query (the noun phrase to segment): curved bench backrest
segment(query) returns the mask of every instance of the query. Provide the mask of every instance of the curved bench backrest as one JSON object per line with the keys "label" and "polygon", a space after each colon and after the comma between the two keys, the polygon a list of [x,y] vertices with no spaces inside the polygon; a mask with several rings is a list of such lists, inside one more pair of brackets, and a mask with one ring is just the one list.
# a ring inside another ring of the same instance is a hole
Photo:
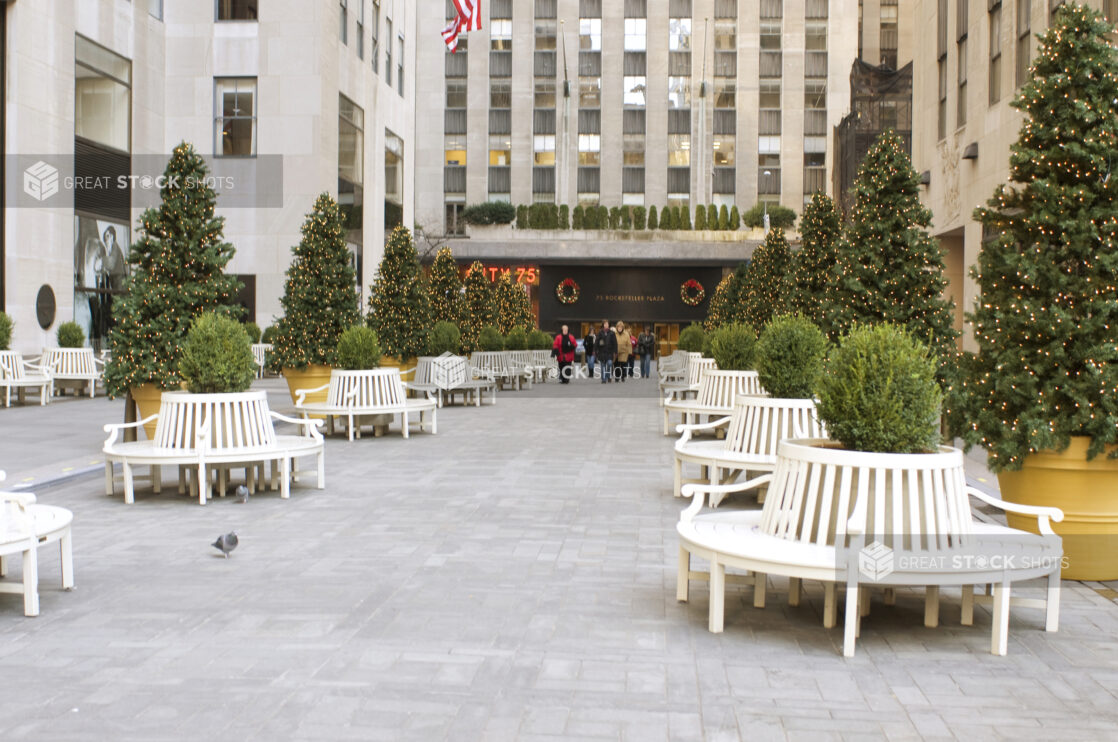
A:
{"label": "curved bench backrest", "polygon": [[533,363],[537,365],[545,365],[550,363],[553,361],[550,350],[538,349],[531,351]]}
{"label": "curved bench backrest", "polygon": [[434,357],[427,356],[417,357],[412,383],[420,385],[425,385],[433,383],[432,379],[433,375],[432,373]]}
{"label": "curved bench backrest", "polygon": [[785,440],[779,444],[776,469],[763,506],[760,530],[768,535],[796,541],[830,545],[844,544],[849,520],[858,506],[859,517],[864,516],[865,543],[879,542],[890,548],[920,551],[951,549],[966,542],[974,527],[966,493],[963,456],[960,450],[943,447],[935,454],[887,454],[836,450],[826,439]]}
{"label": "curved bench backrest", "polygon": [[16,380],[23,379],[24,375],[23,362],[21,352],[10,351],[0,351],[0,378],[4,378]]}
{"label": "curved bench backrest", "polygon": [[477,351],[472,354],[470,359],[472,367],[480,371],[484,371],[500,375],[506,374],[508,370],[506,357],[503,352],[493,351]]}
{"label": "curved bench backrest", "polygon": [[207,448],[217,449],[268,447],[275,444],[276,438],[265,391],[228,394],[190,394],[182,392],[164,392],[161,399],[160,410],[154,441],[154,447],[172,449],[193,449],[197,447],[203,427],[208,425]]}
{"label": "curved bench backrest", "polygon": [[49,369],[55,374],[64,376],[71,375],[95,375],[99,373],[96,368],[92,348],[52,348],[44,351],[42,365]]}
{"label": "curved bench backrest", "polygon": [[392,368],[353,371],[333,370],[331,374],[331,393],[336,389],[339,396],[337,404],[341,406],[374,407],[387,406],[403,406],[406,402],[406,392],[402,382],[399,369]]}
{"label": "curved bench backrest", "polygon": [[506,351],[507,355],[507,365],[512,369],[519,373],[534,363],[531,352],[526,350],[519,350],[517,351]]}
{"label": "curved bench backrest", "polygon": [[701,382],[702,373],[706,370],[718,370],[714,359],[706,358],[701,357],[701,354],[692,354],[696,357],[689,358],[689,363],[687,383],[692,386],[696,386]]}
{"label": "curved bench backrest", "polygon": [[824,438],[825,433],[816,413],[814,400],[773,398],[751,395],[740,395],[736,398],[724,444],[727,451],[776,457],[779,443],[784,439],[809,437]]}
{"label": "curved bench backrest", "polygon": [[729,411],[733,406],[738,394],[751,395],[763,394],[756,371],[724,371],[711,368],[703,368],[699,384],[700,384],[696,399],[697,405],[723,408]]}
{"label": "curved bench backrest", "polygon": [[265,365],[267,353],[273,349],[273,345],[264,343],[255,343],[251,347],[255,362],[262,368]]}

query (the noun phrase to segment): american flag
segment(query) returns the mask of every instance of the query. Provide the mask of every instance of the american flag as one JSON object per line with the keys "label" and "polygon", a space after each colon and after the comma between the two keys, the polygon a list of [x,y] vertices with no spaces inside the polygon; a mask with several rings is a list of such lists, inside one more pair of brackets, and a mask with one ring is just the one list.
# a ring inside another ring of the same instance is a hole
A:
{"label": "american flag", "polygon": [[459,33],[481,29],[481,0],[453,0],[457,12],[456,16],[442,32],[444,41],[451,52],[456,52]]}

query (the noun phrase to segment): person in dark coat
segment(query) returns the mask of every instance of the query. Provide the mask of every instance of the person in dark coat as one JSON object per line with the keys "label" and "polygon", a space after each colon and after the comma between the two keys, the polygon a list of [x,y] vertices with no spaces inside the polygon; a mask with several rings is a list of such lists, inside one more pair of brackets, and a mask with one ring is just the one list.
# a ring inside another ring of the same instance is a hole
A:
{"label": "person in dark coat", "polygon": [[600,370],[602,383],[612,382],[614,359],[617,353],[617,336],[610,327],[608,321],[603,321],[602,329],[596,337],[594,346],[597,360]]}
{"label": "person in dark coat", "polygon": [[570,369],[575,357],[575,352],[577,345],[575,337],[570,333],[567,325],[563,325],[560,334],[556,336],[553,345],[553,354],[557,357],[560,383],[565,384],[569,383],[571,374]]}
{"label": "person in dark coat", "polygon": [[585,358],[588,372],[588,376],[591,380],[594,375],[594,367],[595,361],[594,350],[595,334],[592,327],[584,338],[583,343]]}

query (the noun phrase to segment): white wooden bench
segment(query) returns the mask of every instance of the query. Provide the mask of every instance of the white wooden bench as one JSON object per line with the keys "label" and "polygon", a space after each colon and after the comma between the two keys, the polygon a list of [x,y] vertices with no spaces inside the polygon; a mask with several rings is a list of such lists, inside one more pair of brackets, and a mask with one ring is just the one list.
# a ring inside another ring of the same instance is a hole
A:
{"label": "white wooden bench", "polygon": [[517,350],[513,351],[504,351],[507,357],[507,364],[510,371],[520,377],[520,384],[530,389],[532,388],[534,379],[536,374],[536,365],[531,351],[525,350]]}
{"label": "white wooden bench", "polygon": [[[1046,608],[1046,631],[1057,631],[1062,547],[1049,522],[1064,517],[1058,509],[1017,505],[996,500],[966,485],[962,451],[945,447],[931,454],[890,454],[844,451],[828,448],[826,440],[782,440],[774,473],[732,485],[687,485],[684,494],[694,498],[676,526],[680,541],[676,599],[687,601],[690,578],[710,580],[709,630],[722,632],[727,566],[751,572],[755,607],[764,607],[767,574],[790,577],[790,603],[799,603],[801,580],[818,580],[825,584],[824,626],[834,626],[837,611],[834,590],[836,582],[847,585],[843,653],[853,657],[861,617],[869,612],[867,587],[925,586],[925,625],[938,625],[939,586],[962,586],[962,624],[973,623],[974,585],[992,585],[992,654],[1006,654],[1010,603]],[[707,494],[745,491],[766,484],[770,488],[762,511],[715,511],[700,514]],[[1039,535],[976,521],[970,511],[969,496],[1003,510],[1037,518]],[[1011,582],[1047,578],[1046,599],[1010,599]],[[691,556],[709,561],[709,573],[691,570]]]}
{"label": "white wooden bench", "polygon": [[[437,434],[437,400],[429,396],[424,399],[408,399],[399,369],[394,368],[363,370],[332,370],[329,384],[313,389],[297,390],[296,408],[305,418],[311,415],[320,415],[328,418],[343,417],[347,419],[349,440],[360,437],[361,417],[389,416],[400,415],[403,438],[409,438],[410,416],[418,415],[419,428]],[[326,402],[310,403],[305,401],[307,394],[327,390]]]}
{"label": "white wooden bench", "polygon": [[[750,395],[738,395],[729,416],[704,424],[681,425],[676,428],[682,434],[674,447],[674,495],[681,496],[683,484],[724,484],[747,472],[771,472],[775,467],[779,441],[790,438],[824,438],[825,432],[816,412],[813,400],[772,398]],[[722,440],[694,440],[693,433],[724,428],[726,434]],[[684,463],[700,466],[701,475],[699,479],[684,480],[682,476]],[[711,495],[711,506],[716,507],[724,496],[716,493]]]}
{"label": "white wooden bench", "polygon": [[[0,593],[22,594],[24,599],[24,612],[26,616],[37,616],[40,612],[38,589],[38,547],[53,543],[60,544],[62,588],[66,590],[74,589],[71,531],[72,512],[64,508],[38,504],[34,494],[0,491],[0,577],[6,576],[9,556],[22,554],[22,582],[0,582]],[[5,476],[4,472],[0,472],[0,482]]]}
{"label": "white wooden bench", "polygon": [[94,356],[93,348],[52,348],[45,349],[39,361],[40,365],[48,371],[57,388],[58,382],[77,382],[86,387],[90,398],[95,397],[96,385],[101,379],[104,364]]}
{"label": "white wooden bench", "polygon": [[660,404],[663,405],[670,401],[687,399],[693,397],[698,391],[702,374],[706,370],[716,370],[717,366],[713,358],[704,358],[699,354],[693,354],[688,358],[686,372],[680,381],[662,380],[659,384],[661,396]]}
{"label": "white wooden bench", "polygon": [[48,369],[25,360],[20,352],[10,351],[0,351],[0,386],[5,390],[5,407],[10,407],[13,389],[17,392],[18,398],[22,403],[25,389],[39,388],[40,406],[47,405],[53,393],[53,379]]}
{"label": "white wooden bench", "polygon": [[269,343],[253,343],[251,348],[257,368],[257,378],[263,378],[265,371],[265,366],[268,353],[273,349],[273,345]]}
{"label": "white wooden bench", "polygon": [[513,388],[519,390],[523,379],[523,375],[510,368],[507,355],[503,352],[491,351],[476,351],[470,356],[471,377],[496,381],[502,389]]}
{"label": "white wooden bench", "polygon": [[537,349],[537,350],[528,351],[531,353],[532,365],[537,381],[544,383],[550,378],[558,379],[558,360],[551,356],[552,350]]}
{"label": "white wooden bench", "polygon": [[[472,378],[468,360],[462,356],[432,357],[426,356],[417,358],[417,366],[409,370],[413,372],[412,381],[405,382],[405,387],[409,394],[435,396],[439,409],[446,404],[452,404],[458,395],[462,396],[464,405],[472,402],[476,406],[480,406],[486,393],[490,395],[490,404],[495,404],[497,387],[496,381],[482,378]],[[442,383],[436,378],[440,372],[447,376],[449,380]]]}
{"label": "white wooden bench", "polygon": [[764,395],[765,392],[760,383],[756,371],[726,371],[708,368],[703,368],[700,378],[699,386],[694,399],[671,400],[664,403],[663,435],[669,435],[672,431],[671,416],[680,415],[682,424],[689,425],[699,422],[700,417],[724,416],[729,415],[732,411],[736,397],[740,394],[749,395]]}
{"label": "white wooden bench", "polygon": [[[196,483],[199,503],[204,505],[211,494],[210,472],[244,467],[250,487],[254,486],[253,476],[260,463],[273,464],[273,481],[279,471],[282,498],[290,497],[290,481],[298,478],[297,458],[312,456],[316,457],[318,489],[324,488],[324,439],[318,431],[321,421],[290,418],[269,409],[265,391],[252,391],[232,394],[190,394],[182,392],[163,392],[159,414],[134,423],[105,425],[104,430],[110,434],[103,447],[106,461],[106,494],[114,495],[114,463],[121,463],[125,502],[134,503],[134,465],[150,466],[152,487],[157,494],[161,491],[160,467],[164,465],[180,466],[179,489],[184,492],[184,475],[189,467],[197,472]],[[157,418],[156,434],[152,440],[125,442],[119,440],[123,430],[138,427]],[[277,435],[273,425],[274,420],[294,424],[302,430],[298,435]]]}

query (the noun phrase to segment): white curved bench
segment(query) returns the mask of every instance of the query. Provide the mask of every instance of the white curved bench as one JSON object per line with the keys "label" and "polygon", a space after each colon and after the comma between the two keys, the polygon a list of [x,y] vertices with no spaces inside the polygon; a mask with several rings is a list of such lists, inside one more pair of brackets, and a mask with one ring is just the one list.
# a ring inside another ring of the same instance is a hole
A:
{"label": "white curved bench", "polygon": [[668,381],[680,381],[686,372],[688,359],[693,355],[697,357],[701,357],[701,353],[692,353],[684,350],[676,349],[670,355],[662,356],[658,363],[658,377],[661,382]]}
{"label": "white curved bench", "polygon": [[[790,438],[824,438],[825,431],[817,416],[813,400],[773,398],[750,395],[738,395],[729,416],[704,424],[680,425],[676,429],[682,434],[675,444],[673,454],[674,495],[681,496],[681,486],[689,483],[724,484],[731,480],[723,479],[723,473],[735,478],[744,472],[768,472],[775,467],[779,441]],[[711,431],[724,427],[726,434],[722,440],[694,440],[693,434],[700,431]],[[682,471],[683,464],[699,465],[702,475],[699,479],[683,480]],[[711,506],[716,507],[724,495],[711,494]]]}
{"label": "white curved bench", "polygon": [[253,343],[251,348],[257,368],[257,378],[263,378],[265,371],[265,366],[268,353],[273,349],[273,345],[269,343]]}
{"label": "white curved bench", "polygon": [[[74,585],[71,532],[72,512],[64,508],[38,504],[34,494],[0,491],[0,578],[7,574],[7,557],[17,554],[22,554],[22,579],[20,583],[0,582],[0,593],[22,594],[24,598],[24,612],[26,616],[37,616],[40,612],[38,589],[38,547],[57,542],[60,547],[62,588],[71,591]],[[0,480],[4,479],[4,472],[0,472]]]}
{"label": "white curved bench", "polygon": [[[834,583],[846,584],[844,655],[853,656],[861,616],[868,613],[868,594],[863,586],[927,586],[925,625],[938,625],[939,586],[962,586],[962,623],[973,622],[973,585],[993,585],[992,654],[1006,654],[1011,583],[1046,576],[1048,583],[1046,600],[1012,600],[1016,604],[1045,607],[1047,631],[1057,631],[1062,547],[1049,522],[1063,519],[1059,509],[1022,506],[994,499],[966,485],[962,451],[944,446],[932,454],[887,454],[830,449],[826,440],[782,440],[774,473],[734,485],[687,485],[684,494],[694,498],[676,526],[680,542],[676,599],[687,601],[690,578],[707,578],[710,582],[709,630],[722,632],[727,566],[753,572],[754,606],[763,607],[767,574],[791,577],[791,603],[797,604],[801,579],[819,580],[829,586],[824,612],[825,626],[835,624]],[[745,491],[766,483],[770,488],[762,511],[718,511],[701,513],[707,494]],[[1010,512],[1037,517],[1039,535],[974,521],[968,497]],[[691,555],[710,561],[709,574],[690,570]],[[889,555],[892,572],[875,569]],[[976,556],[1002,554],[998,562]]]}
{"label": "white curved bench", "polygon": [[[495,404],[496,399],[497,383],[493,380],[481,378],[471,378],[469,364],[466,358],[461,356],[446,356],[434,357],[427,356],[417,358],[417,366],[409,371],[413,372],[412,381],[404,382],[405,389],[409,392],[435,397],[439,409],[445,404],[452,404],[457,395],[462,395],[464,404],[473,402],[475,406],[480,406],[486,393],[490,395],[490,404]],[[447,378],[441,380],[437,377],[441,374]]]}
{"label": "white curved bench", "polygon": [[24,360],[20,352],[10,351],[0,351],[0,385],[5,391],[5,407],[10,407],[13,388],[22,402],[24,389],[39,388],[40,406],[45,406],[53,395],[53,379],[46,368]]}
{"label": "white curved bench", "polygon": [[669,435],[671,431],[671,415],[680,415],[682,425],[693,425],[701,416],[726,416],[732,412],[735,399],[739,394],[759,396],[765,394],[755,370],[727,371],[704,367],[701,371],[699,386],[694,399],[681,399],[664,402],[664,412],[663,435]]}
{"label": "white curved bench", "polygon": [[701,357],[701,354],[690,354],[684,376],[679,381],[662,380],[659,385],[661,395],[663,395],[660,402],[662,406],[671,401],[687,399],[698,392],[703,371],[717,369],[714,359]]}
{"label": "white curved bench", "polygon": [[558,363],[556,358],[552,357],[550,349],[538,349],[530,351],[534,370],[536,375],[536,379],[542,383],[546,382],[548,378],[558,378]]}
{"label": "white curved bench", "polygon": [[[348,425],[349,441],[360,436],[361,417],[381,415],[400,415],[402,434],[405,439],[409,437],[410,422],[409,417],[417,414],[419,428],[437,434],[437,401],[431,397],[424,399],[408,399],[399,368],[362,370],[332,370],[329,384],[313,389],[297,390],[296,409],[306,418],[310,415],[346,417]],[[307,394],[327,390],[327,401],[318,403],[306,403]]]}
{"label": "white curved bench", "polygon": [[101,380],[104,363],[95,357],[92,348],[53,348],[44,350],[39,362],[41,366],[47,370],[54,382],[76,381],[87,387],[89,398],[95,397],[96,383]]}
{"label": "white curved bench", "polygon": [[[104,430],[110,434],[103,447],[106,461],[106,494],[114,495],[113,463],[121,463],[126,503],[134,503],[134,480],[132,468],[138,465],[150,466],[154,492],[161,492],[160,466],[175,465],[180,467],[180,492],[184,490],[183,467],[196,469],[199,503],[204,505],[211,494],[209,471],[244,467],[250,488],[254,487],[253,475],[257,464],[279,464],[281,497],[290,497],[290,481],[300,474],[295,465],[299,457],[316,457],[318,489],[324,488],[324,439],[318,431],[321,421],[290,418],[270,410],[265,391],[224,394],[190,394],[183,392],[163,392],[159,413],[135,423],[105,425]],[[153,419],[158,421],[153,440],[125,442],[118,440],[123,430],[142,426]],[[273,420],[291,423],[303,429],[300,435],[280,435],[275,432]]]}
{"label": "white curved bench", "polygon": [[531,351],[525,350],[514,350],[512,351],[504,351],[507,357],[506,362],[510,372],[520,377],[520,384],[525,385],[528,389],[532,388],[534,379],[536,374],[536,364]]}

